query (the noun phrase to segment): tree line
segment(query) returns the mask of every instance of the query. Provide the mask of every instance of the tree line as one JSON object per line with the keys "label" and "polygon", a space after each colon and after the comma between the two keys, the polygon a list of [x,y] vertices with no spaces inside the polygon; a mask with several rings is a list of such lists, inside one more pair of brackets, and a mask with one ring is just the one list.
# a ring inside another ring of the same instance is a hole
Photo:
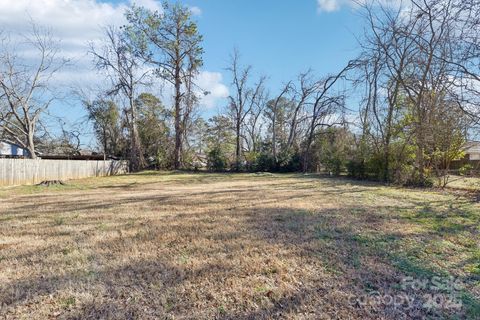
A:
{"label": "tree line", "polygon": [[[91,43],[89,50],[95,66],[106,78],[107,87],[92,98],[80,95],[102,153],[128,159],[132,170],[155,169],[208,169],[214,171],[326,172],[336,175],[347,173],[356,178],[425,186],[436,182],[446,184],[451,161],[463,158],[463,147],[468,137],[474,134],[479,115],[480,91],[480,4],[474,0],[413,0],[401,6],[386,6],[383,1],[368,1],[361,9],[365,23],[364,33],[359,35],[359,55],[334,74],[319,75],[307,69],[277,88],[268,88],[268,76],[256,76],[253,67],[243,63],[239,50],[232,51],[226,71],[230,76],[230,95],[222,111],[205,120],[198,109],[203,95],[209,94],[196,82],[203,64],[202,36],[188,6],[164,2],[161,13],[132,5],[125,14],[127,23],[120,28],[106,27],[101,45]],[[36,65],[26,65],[20,62],[7,36],[3,37],[0,73],[0,138],[24,146],[34,158],[37,146],[71,153],[78,149],[80,133],[63,130],[62,137],[49,138],[42,124],[42,117],[56,97],[48,83],[67,61],[58,58],[58,50],[51,36],[35,26],[28,42],[41,58]],[[155,91],[161,85],[163,92]]]}

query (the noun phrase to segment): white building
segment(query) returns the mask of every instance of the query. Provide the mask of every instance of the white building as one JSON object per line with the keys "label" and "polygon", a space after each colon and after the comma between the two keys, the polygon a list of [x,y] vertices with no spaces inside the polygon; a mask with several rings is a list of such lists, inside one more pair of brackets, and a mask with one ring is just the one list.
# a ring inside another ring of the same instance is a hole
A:
{"label": "white building", "polygon": [[27,149],[23,148],[20,146],[4,141],[0,141],[0,157],[28,157],[29,153]]}

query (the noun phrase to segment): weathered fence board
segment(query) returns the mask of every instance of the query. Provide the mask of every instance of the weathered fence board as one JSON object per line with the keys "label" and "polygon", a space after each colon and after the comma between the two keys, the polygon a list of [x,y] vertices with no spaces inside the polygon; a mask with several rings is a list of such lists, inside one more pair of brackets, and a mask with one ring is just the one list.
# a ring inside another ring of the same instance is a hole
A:
{"label": "weathered fence board", "polygon": [[36,184],[48,180],[65,180],[114,175],[119,174],[123,174],[128,172],[128,163],[124,161],[108,160],[104,161],[84,160],[69,160],[17,159],[0,159],[0,186]]}

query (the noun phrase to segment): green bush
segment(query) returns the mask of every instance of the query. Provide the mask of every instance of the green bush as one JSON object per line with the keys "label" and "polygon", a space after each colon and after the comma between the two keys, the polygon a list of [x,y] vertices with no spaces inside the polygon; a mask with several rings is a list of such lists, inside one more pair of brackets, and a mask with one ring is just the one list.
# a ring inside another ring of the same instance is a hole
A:
{"label": "green bush", "polygon": [[341,174],[344,170],[345,165],[343,159],[339,158],[341,157],[336,157],[332,156],[324,160],[323,164],[324,164],[326,171],[332,173],[332,174],[337,176]]}
{"label": "green bush", "polygon": [[207,156],[207,164],[208,168],[210,171],[219,172],[225,171],[228,167],[228,160],[222,150],[218,145],[217,147],[215,147],[211,150],[210,151]]}
{"label": "green bush", "polygon": [[459,175],[463,176],[471,174],[472,169],[473,171],[473,166],[470,164],[466,164],[461,167],[460,167],[458,171],[459,171]]}
{"label": "green bush", "polygon": [[357,179],[366,179],[365,166],[364,161],[360,160],[350,160],[349,162],[348,160],[346,167],[347,167],[347,171],[349,176]]}
{"label": "green bush", "polygon": [[379,180],[383,180],[384,170],[384,166],[382,161],[377,157],[371,157],[367,159],[357,159],[348,161],[346,166],[347,168],[348,175],[354,178],[358,179]]}
{"label": "green bush", "polygon": [[302,159],[299,153],[298,152],[294,152],[286,153],[288,152],[283,152],[278,155],[277,163],[272,167],[270,171],[285,172],[296,172],[301,171],[302,167]]}

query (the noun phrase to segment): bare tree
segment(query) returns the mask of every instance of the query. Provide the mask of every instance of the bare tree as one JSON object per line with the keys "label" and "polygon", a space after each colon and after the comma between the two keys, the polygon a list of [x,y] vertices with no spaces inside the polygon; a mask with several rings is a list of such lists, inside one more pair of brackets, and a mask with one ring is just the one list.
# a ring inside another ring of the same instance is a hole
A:
{"label": "bare tree", "polygon": [[298,83],[294,90],[295,91],[295,95],[293,99],[297,102],[293,112],[290,123],[290,131],[287,143],[287,149],[289,150],[292,148],[298,133],[297,131],[300,120],[301,113],[311,97],[316,92],[318,84],[317,82],[313,80],[312,69],[298,75]]}
{"label": "bare tree", "polygon": [[259,88],[260,92],[256,95],[256,99],[251,101],[252,105],[249,114],[245,123],[245,129],[246,135],[244,139],[247,145],[247,151],[250,152],[256,153],[258,150],[259,141],[261,137],[262,124],[261,118],[264,112],[268,99],[268,94],[262,86]]}
{"label": "bare tree", "polygon": [[[59,57],[58,41],[54,39],[50,32],[32,24],[32,31],[24,37],[25,41],[12,40],[13,34],[5,35],[1,43],[0,60],[0,127],[3,132],[3,138],[19,145],[28,150],[29,156],[33,159],[37,157],[35,139],[37,130],[41,124],[41,117],[45,114],[52,103],[58,96],[53,89],[52,79],[68,61]],[[36,54],[36,60],[30,60],[21,56],[20,51],[33,50]]]}
{"label": "bare tree", "polygon": [[384,7],[377,1],[364,7],[369,27],[367,35],[362,41],[365,76],[368,93],[364,110],[364,128],[372,136],[378,150],[383,156],[383,179],[388,181],[391,175],[391,143],[398,130],[395,126],[397,115],[402,119],[403,127],[401,131],[405,145],[399,150],[404,151],[409,144],[415,148],[413,180],[420,184],[425,184],[436,148],[435,138],[438,130],[448,131],[451,125],[435,126],[440,123],[437,117],[443,107],[452,109],[456,106],[473,112],[463,95],[464,89],[475,92],[465,84],[476,80],[467,70],[472,70],[471,60],[464,60],[466,56],[473,57],[470,53],[475,51],[472,46],[466,44],[466,32],[461,29],[467,25],[465,19],[470,20],[471,8],[456,0],[411,0],[410,6],[400,8]]}
{"label": "bare tree", "polygon": [[337,125],[343,125],[345,122],[345,96],[343,92],[332,92],[335,84],[344,77],[346,72],[354,68],[356,63],[350,62],[347,66],[342,69],[338,74],[329,76],[322,80],[317,82],[314,100],[310,109],[310,111],[306,119],[308,120],[308,126],[304,143],[303,158],[303,170],[305,173],[308,169],[308,161],[310,149],[317,130],[319,128],[331,127]]}
{"label": "bare tree", "polygon": [[[404,72],[413,60],[412,52],[413,46],[413,41],[407,37],[402,37],[400,33],[396,33],[397,27],[401,22],[403,12],[401,8],[390,10],[381,7],[384,21],[380,22],[379,13],[375,14],[373,6],[365,5],[365,9],[369,32],[361,43],[363,52],[360,58],[362,70],[364,73],[363,78],[367,91],[367,97],[365,102],[363,122],[364,132],[371,136],[377,150],[383,154],[383,181],[389,181],[391,174],[390,170],[391,144],[394,133],[394,120],[399,110],[399,104],[403,93],[401,80]],[[412,30],[406,30],[407,34]]]}
{"label": "bare tree", "polygon": [[142,61],[138,59],[134,53],[133,48],[124,33],[112,27],[105,28],[106,36],[104,46],[100,49],[96,49],[92,43],[91,48],[91,52],[95,59],[96,67],[101,70],[105,70],[112,83],[112,87],[106,94],[110,96],[122,96],[126,102],[124,110],[125,117],[129,130],[131,144],[129,154],[131,170],[136,171],[141,170],[146,165],[138,129],[138,113],[135,101],[139,92],[139,88],[147,84],[147,78],[149,71],[144,68]]}
{"label": "bare tree", "polygon": [[292,89],[292,81],[288,81],[283,87],[280,92],[270,105],[269,104],[268,109],[266,112],[267,116],[271,122],[272,140],[272,157],[275,163],[277,162],[277,143],[278,145],[277,136],[277,124],[279,109],[279,105],[285,97]]}
{"label": "bare tree", "polygon": [[477,122],[480,120],[480,21],[480,2],[473,0],[449,0],[446,7],[449,27],[453,32],[449,32],[449,41],[452,45],[449,49],[452,51],[448,55],[443,52],[435,52],[434,56],[448,65],[450,75],[455,75],[455,77],[451,77],[453,89],[451,94],[453,94],[458,102],[457,106],[463,109],[463,111]]}
{"label": "bare tree", "polygon": [[235,135],[235,166],[237,171],[240,170],[241,164],[242,148],[242,131],[247,117],[258,103],[263,97],[265,77],[261,77],[257,83],[250,88],[251,66],[243,67],[240,64],[240,56],[239,52],[236,48],[231,57],[230,66],[226,69],[232,74],[232,85],[235,93],[229,97],[229,110],[233,120]]}
{"label": "bare tree", "polygon": [[[198,73],[197,67],[191,60],[186,69],[187,70],[182,70],[182,76],[185,89],[183,101],[183,107],[180,114],[181,124],[182,139],[180,147],[180,152],[182,165],[185,166],[185,156],[191,153],[191,147],[189,138],[196,129],[195,126],[199,118],[198,109],[198,105],[200,98],[197,92],[199,88],[195,83],[195,78]],[[204,92],[204,95],[208,95],[210,92]]]}

